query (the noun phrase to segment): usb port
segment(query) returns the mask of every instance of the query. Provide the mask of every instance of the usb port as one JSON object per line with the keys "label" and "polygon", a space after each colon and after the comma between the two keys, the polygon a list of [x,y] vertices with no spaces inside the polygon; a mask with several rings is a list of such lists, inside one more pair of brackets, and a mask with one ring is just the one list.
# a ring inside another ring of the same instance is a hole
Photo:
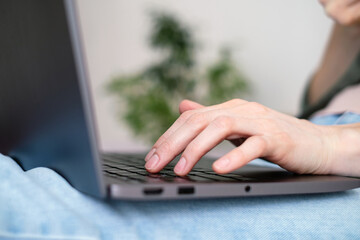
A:
{"label": "usb port", "polygon": [[163,192],[163,188],[145,188],[143,191],[144,194],[147,195],[159,195]]}
{"label": "usb port", "polygon": [[181,195],[185,195],[194,194],[195,190],[194,187],[188,186],[186,187],[179,187],[178,190],[178,194]]}

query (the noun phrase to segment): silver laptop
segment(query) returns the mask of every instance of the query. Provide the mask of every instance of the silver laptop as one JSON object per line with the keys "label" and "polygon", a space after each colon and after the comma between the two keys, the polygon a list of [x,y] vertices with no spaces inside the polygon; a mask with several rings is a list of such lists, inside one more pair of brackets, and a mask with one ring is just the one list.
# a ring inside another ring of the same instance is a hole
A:
{"label": "silver laptop", "polygon": [[248,165],[231,174],[217,175],[211,169],[211,159],[203,160],[185,177],[177,177],[173,171],[174,164],[168,166],[158,174],[150,174],[144,168],[144,154],[108,153],[99,153],[86,66],[79,29],[76,5],[72,0],[54,0],[50,1],[38,0],[21,1],[17,0],[0,0],[0,152],[12,156],[25,170],[40,166],[52,168],[65,178],[69,183],[80,191],[101,198],[135,199],[141,200],[248,196],[313,193],[341,191],[360,187],[360,179],[336,176],[324,176],[296,175],[279,168],[264,167],[252,165]]}

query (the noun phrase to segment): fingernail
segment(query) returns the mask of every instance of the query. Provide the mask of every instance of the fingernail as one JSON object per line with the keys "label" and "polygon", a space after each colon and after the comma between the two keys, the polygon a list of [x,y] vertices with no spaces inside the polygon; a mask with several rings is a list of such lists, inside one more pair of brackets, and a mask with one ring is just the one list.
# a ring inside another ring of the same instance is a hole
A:
{"label": "fingernail", "polygon": [[147,162],[145,165],[145,168],[150,170],[154,169],[157,165],[159,161],[159,158],[157,154],[154,154]]}
{"label": "fingernail", "polygon": [[230,161],[229,159],[225,158],[224,159],[220,159],[215,162],[214,165],[216,168],[221,169],[225,168],[229,165]]}
{"label": "fingernail", "polygon": [[183,157],[181,157],[181,158],[177,164],[174,169],[175,173],[180,174],[182,173],[185,168],[186,164],[186,159]]}
{"label": "fingernail", "polygon": [[151,158],[154,153],[155,153],[156,149],[154,148],[146,155],[145,159],[146,163],[150,158],[150,156]]}

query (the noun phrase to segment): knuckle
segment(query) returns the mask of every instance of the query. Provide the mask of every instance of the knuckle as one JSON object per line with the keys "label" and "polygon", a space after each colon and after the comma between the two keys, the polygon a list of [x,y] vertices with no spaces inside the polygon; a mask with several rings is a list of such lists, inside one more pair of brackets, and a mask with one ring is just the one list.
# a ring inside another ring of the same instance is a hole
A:
{"label": "knuckle", "polygon": [[159,146],[159,148],[157,150],[158,154],[163,155],[161,154],[173,152],[173,145],[168,140],[164,142]]}
{"label": "knuckle", "polygon": [[268,108],[259,103],[255,102],[248,102],[247,105],[248,108],[255,112],[263,113],[267,113],[269,110]]}
{"label": "knuckle", "polygon": [[239,105],[245,102],[246,101],[236,98],[231,100],[230,100],[227,102],[231,105]]}
{"label": "knuckle", "polygon": [[179,118],[176,120],[181,124],[182,124],[186,122],[190,119],[193,114],[194,116],[194,111],[190,110],[188,111],[187,111],[181,114]]}
{"label": "knuckle", "polygon": [[216,128],[225,129],[231,129],[234,123],[234,122],[233,118],[226,116],[219,116],[221,117],[217,117],[214,121],[213,124],[214,124]]}
{"label": "knuckle", "polygon": [[[197,145],[193,143],[190,143],[186,148],[184,152],[184,155],[192,156],[192,158],[196,157],[197,155],[197,153],[199,149]],[[189,157],[188,159],[190,159]]]}
{"label": "knuckle", "polygon": [[192,116],[194,113],[192,110],[188,110],[190,111],[186,111],[180,115],[180,119],[183,120],[185,120]]}
{"label": "knuckle", "polygon": [[261,118],[263,119],[258,119],[257,121],[258,125],[262,131],[273,132],[277,130],[277,127],[275,123],[274,124],[274,120],[266,118]]}
{"label": "knuckle", "polygon": [[153,146],[153,148],[158,148],[161,144],[161,143],[165,141],[165,139],[166,139],[164,135],[162,135],[155,143]]}
{"label": "knuckle", "polygon": [[179,106],[183,105],[188,103],[188,100],[187,99],[183,99],[180,103]]}
{"label": "knuckle", "polygon": [[206,116],[204,114],[200,113],[196,113],[192,115],[187,121],[187,123],[195,127],[196,128],[203,126],[206,123],[207,119],[206,121]]}

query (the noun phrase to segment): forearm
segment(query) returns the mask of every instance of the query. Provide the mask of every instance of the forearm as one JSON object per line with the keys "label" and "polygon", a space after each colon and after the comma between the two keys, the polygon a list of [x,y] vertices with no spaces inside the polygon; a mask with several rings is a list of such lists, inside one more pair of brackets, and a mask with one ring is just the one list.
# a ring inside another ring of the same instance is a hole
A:
{"label": "forearm", "polygon": [[343,74],[348,68],[360,50],[360,33],[359,29],[346,27],[335,23],[326,49],[323,58],[313,79],[310,85],[309,92],[309,100],[308,98],[310,104],[314,103],[320,99],[335,83]]}
{"label": "forearm", "polygon": [[[331,166],[331,173],[339,175],[353,176],[360,177],[360,122],[355,124],[349,124],[333,126],[331,127],[336,131],[337,138],[334,142],[334,149],[337,149],[334,153],[334,157]],[[331,150],[328,152],[332,152]]]}

